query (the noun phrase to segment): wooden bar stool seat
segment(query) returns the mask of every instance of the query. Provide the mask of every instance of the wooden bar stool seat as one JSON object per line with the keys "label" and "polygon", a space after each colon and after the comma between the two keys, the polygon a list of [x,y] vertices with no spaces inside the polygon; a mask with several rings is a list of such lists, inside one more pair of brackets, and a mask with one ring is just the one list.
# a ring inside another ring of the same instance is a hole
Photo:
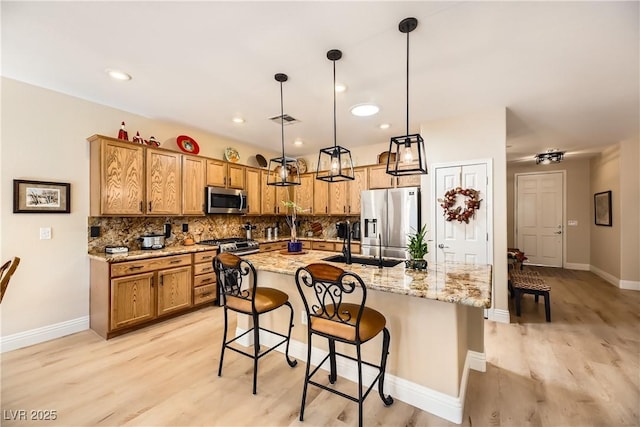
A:
{"label": "wooden bar stool seat", "polygon": [[[288,352],[294,313],[287,294],[277,289],[259,286],[257,273],[252,263],[230,253],[222,253],[214,258],[213,265],[222,298],[222,304],[224,308],[224,329],[218,375],[221,377],[225,348],[254,359],[253,380],[253,394],[257,393],[257,383],[258,363],[259,359],[286,342],[285,358],[290,367],[297,366],[297,360],[289,358]],[[290,314],[287,335],[271,330],[259,327],[259,315],[278,309],[283,306],[289,306]],[[228,310],[251,316],[254,327],[234,338],[227,340],[228,322]],[[254,350],[253,354],[231,345],[249,333],[253,333],[254,343]],[[261,331],[277,336],[281,338],[277,343],[261,352],[260,335]]]}
{"label": "wooden bar stool seat", "polygon": [[[358,403],[359,426],[363,425],[363,402],[377,382],[379,396],[386,407],[393,403],[393,397],[384,395],[384,379],[391,335],[386,327],[386,319],[381,313],[365,305],[367,293],[366,287],[360,276],[328,264],[314,263],[296,270],[296,284],[304,304],[307,315],[308,333],[307,342],[308,346],[307,361],[299,421],[303,421],[308,384],[310,384]],[[337,370],[336,355],[356,362],[358,374],[358,391],[357,396],[350,395],[314,380],[314,376],[328,359],[330,364],[329,383],[334,384],[337,379]],[[383,334],[381,359],[379,365],[362,360],[361,345],[380,334]],[[319,364],[311,371],[312,338],[313,334],[328,339],[329,352]],[[377,369],[377,375],[363,392],[362,365]],[[356,349],[356,357],[336,351],[336,342],[354,345]]]}
{"label": "wooden bar stool seat", "polygon": [[551,321],[550,308],[550,292],[551,288],[537,272],[522,270],[513,270],[509,272],[509,280],[515,300],[516,314],[519,318],[521,315],[521,298],[523,294],[531,294],[535,295],[535,302],[539,302],[539,296],[543,296],[545,301],[545,315],[547,323]]}

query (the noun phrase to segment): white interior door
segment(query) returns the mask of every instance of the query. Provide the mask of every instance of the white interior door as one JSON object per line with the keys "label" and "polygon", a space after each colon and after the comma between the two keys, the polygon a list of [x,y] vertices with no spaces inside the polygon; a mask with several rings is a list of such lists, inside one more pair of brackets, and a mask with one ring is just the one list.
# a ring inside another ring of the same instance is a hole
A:
{"label": "white interior door", "polygon": [[527,263],[535,265],[558,267],[562,267],[563,257],[563,172],[551,172],[535,174],[516,174],[516,237],[517,247],[524,252],[528,259]]}
{"label": "white interior door", "polygon": [[[436,262],[453,261],[475,264],[488,264],[487,197],[487,163],[442,167],[436,168],[435,198],[438,205],[437,199],[443,199],[446,192],[457,187],[476,190],[480,192],[480,199],[484,199],[469,222],[446,221],[442,208],[436,208],[436,243],[435,254]],[[454,207],[460,206],[464,207],[466,196],[458,195]]]}

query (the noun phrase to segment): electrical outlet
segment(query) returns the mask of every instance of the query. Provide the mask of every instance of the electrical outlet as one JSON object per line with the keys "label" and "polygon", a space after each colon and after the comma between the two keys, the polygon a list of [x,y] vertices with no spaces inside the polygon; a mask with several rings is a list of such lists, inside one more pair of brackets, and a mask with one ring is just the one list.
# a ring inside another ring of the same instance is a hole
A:
{"label": "electrical outlet", "polygon": [[303,325],[307,325],[307,315],[306,311],[302,311],[301,316],[301,324]]}
{"label": "electrical outlet", "polygon": [[40,235],[40,240],[48,240],[52,238],[52,236],[51,227],[41,227],[39,231]]}
{"label": "electrical outlet", "polygon": [[188,232],[189,228],[189,224],[187,223],[183,223],[182,226],[182,231],[184,232]]}

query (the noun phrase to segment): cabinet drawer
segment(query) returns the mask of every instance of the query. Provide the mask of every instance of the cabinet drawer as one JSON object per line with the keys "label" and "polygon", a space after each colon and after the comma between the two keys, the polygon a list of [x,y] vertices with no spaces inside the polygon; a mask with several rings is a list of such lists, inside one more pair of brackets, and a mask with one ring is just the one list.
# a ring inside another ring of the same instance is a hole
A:
{"label": "cabinet drawer", "polygon": [[214,272],[213,266],[211,262],[207,263],[197,264],[194,267],[194,274],[197,275],[205,274]]}
{"label": "cabinet drawer", "polygon": [[201,286],[194,289],[194,305],[212,301],[216,300],[216,285],[215,284],[211,285]]}
{"label": "cabinet drawer", "polygon": [[312,242],[312,249],[320,250],[333,251],[335,250],[335,246],[334,243],[324,242]]}
{"label": "cabinet drawer", "polygon": [[305,249],[311,249],[312,247],[312,242],[308,241],[302,241],[302,248]]}
{"label": "cabinet drawer", "polygon": [[207,285],[216,283],[216,278],[215,273],[208,273],[210,274],[205,274],[196,276],[194,277],[193,286],[196,287],[204,285]]}
{"label": "cabinet drawer", "polygon": [[203,252],[194,254],[194,263],[197,264],[207,262],[211,264],[213,259],[216,255],[216,251],[205,251],[207,252]]}
{"label": "cabinet drawer", "polygon": [[352,242],[351,246],[351,250],[352,254],[360,254],[361,252],[361,245],[359,244],[353,244]]}
{"label": "cabinet drawer", "polygon": [[162,257],[117,263],[111,264],[111,273],[112,277],[116,277],[133,274],[158,270],[173,267],[189,265],[191,264],[191,255],[185,255]]}

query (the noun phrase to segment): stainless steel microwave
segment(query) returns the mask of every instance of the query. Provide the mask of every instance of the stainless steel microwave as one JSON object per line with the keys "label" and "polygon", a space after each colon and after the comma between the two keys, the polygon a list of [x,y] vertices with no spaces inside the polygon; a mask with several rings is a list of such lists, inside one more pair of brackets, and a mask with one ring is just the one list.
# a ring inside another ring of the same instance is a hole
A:
{"label": "stainless steel microwave", "polygon": [[207,213],[212,214],[220,213],[227,214],[244,214],[247,210],[247,196],[244,191],[235,189],[228,189],[217,187],[206,187]]}

